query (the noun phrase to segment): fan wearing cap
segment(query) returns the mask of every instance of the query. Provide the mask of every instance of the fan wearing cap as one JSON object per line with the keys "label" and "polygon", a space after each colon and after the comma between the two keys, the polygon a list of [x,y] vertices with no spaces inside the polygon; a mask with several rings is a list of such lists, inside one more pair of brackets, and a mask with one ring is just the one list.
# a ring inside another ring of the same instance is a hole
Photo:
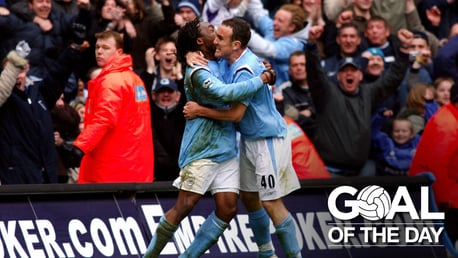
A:
{"label": "fan wearing cap", "polygon": [[184,132],[185,120],[183,114],[183,104],[180,102],[181,94],[175,81],[171,79],[158,77],[152,95],[153,105],[152,103],[151,114],[152,118],[155,161],[155,181],[167,181],[177,179],[179,173],[178,160],[181,141]]}
{"label": "fan wearing cap", "polygon": [[351,58],[346,58],[340,61],[337,76],[338,81],[342,91],[347,94],[353,95],[358,93],[360,84],[363,78],[363,75],[359,61],[355,59],[350,57]]}
{"label": "fan wearing cap", "polygon": [[376,80],[382,75],[385,70],[384,63],[384,55],[380,48],[372,47],[374,48],[370,48],[363,52],[361,56],[366,59],[363,61],[367,61],[367,64],[364,70],[364,81],[367,82],[372,82]]}
{"label": "fan wearing cap", "polygon": [[458,82],[456,79],[451,91],[451,102],[441,107],[438,111],[427,123],[423,133],[409,171],[409,175],[416,175],[428,171],[434,174],[435,180],[432,184],[436,202],[440,210],[446,212],[445,217],[445,228],[453,244],[458,238],[458,227],[456,226],[458,222],[458,160]]}
{"label": "fan wearing cap", "polygon": [[[327,77],[320,65],[316,44],[310,43],[306,46],[307,72],[314,75],[307,77],[313,100],[317,110],[317,129],[312,140],[331,174],[335,176],[360,175],[374,175],[375,169],[364,168],[368,160],[370,145],[370,123],[373,109],[385,99],[396,91],[402,80],[409,64],[408,55],[408,49],[400,48],[401,55],[398,62],[394,63],[385,75],[381,77],[373,83],[362,85],[363,73],[359,62],[351,58],[343,59],[340,63],[337,76],[339,84],[332,83]],[[398,32],[398,38],[403,45],[410,45],[413,35],[407,30],[403,29]],[[309,36],[310,42],[314,42],[321,34],[323,27],[312,27]]]}
{"label": "fan wearing cap", "polygon": [[177,23],[177,25],[181,27],[187,22],[192,21],[201,16],[201,5],[198,0],[183,0],[179,2],[177,7],[179,16],[181,16],[182,20],[182,21]]}

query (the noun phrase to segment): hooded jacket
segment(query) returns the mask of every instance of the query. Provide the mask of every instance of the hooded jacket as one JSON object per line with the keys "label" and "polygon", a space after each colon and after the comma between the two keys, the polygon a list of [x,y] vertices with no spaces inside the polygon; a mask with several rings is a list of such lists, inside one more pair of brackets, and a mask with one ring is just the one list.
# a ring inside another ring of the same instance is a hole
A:
{"label": "hooded jacket", "polygon": [[149,100],[143,82],[132,70],[132,59],[130,55],[123,54],[113,60],[103,68],[99,76],[89,82],[89,92],[86,107],[84,129],[73,144],[81,149],[85,154],[82,160],[78,183],[143,182],[153,182],[154,160],[150,108]]}

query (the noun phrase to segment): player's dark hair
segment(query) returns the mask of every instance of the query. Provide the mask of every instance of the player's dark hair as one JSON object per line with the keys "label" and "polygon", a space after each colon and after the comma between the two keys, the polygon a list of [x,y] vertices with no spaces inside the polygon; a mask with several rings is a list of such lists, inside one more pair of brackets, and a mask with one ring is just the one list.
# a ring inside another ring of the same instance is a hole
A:
{"label": "player's dark hair", "polygon": [[191,52],[199,51],[199,47],[197,43],[197,38],[200,37],[200,20],[197,18],[192,21],[188,22],[179,30],[176,42],[177,52],[177,56],[178,60],[184,63],[187,61],[185,57],[186,53]]}

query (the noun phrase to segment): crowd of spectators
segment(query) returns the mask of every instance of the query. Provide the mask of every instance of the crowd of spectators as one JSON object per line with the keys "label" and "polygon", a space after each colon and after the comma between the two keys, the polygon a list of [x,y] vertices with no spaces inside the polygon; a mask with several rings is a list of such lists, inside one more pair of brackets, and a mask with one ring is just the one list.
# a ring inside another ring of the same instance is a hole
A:
{"label": "crowd of spectators", "polygon": [[[124,42],[123,51],[132,56],[134,70],[144,82],[151,104],[155,154],[156,180],[171,180],[178,175],[177,154],[183,132],[184,118],[181,111],[186,101],[183,84],[183,64],[177,60],[175,41],[178,29],[195,18],[200,18],[217,26],[226,18],[243,17],[252,24],[252,36],[248,46],[261,58],[268,61],[277,72],[277,83],[273,88],[275,101],[280,112],[299,128],[318,154],[316,159],[319,164],[324,163],[331,176],[354,175],[407,175],[417,144],[428,121],[440,107],[450,105],[451,89],[457,75],[458,35],[458,3],[454,1],[410,0],[390,2],[379,0],[326,0],[280,1],[258,0],[164,0],[160,1],[122,0],[61,0],[12,0],[4,2],[0,8],[0,28],[2,35],[0,54],[4,60],[7,54],[22,39],[30,45],[31,51],[27,58],[29,65],[26,81],[30,84],[42,84],[59,62],[59,55],[83,26],[84,48],[79,61],[71,67],[72,73],[63,85],[62,104],[48,106],[53,118],[53,132],[59,158],[59,182],[76,182],[78,164],[65,164],[65,144],[70,144],[84,128],[84,111],[88,80],[96,77],[100,71],[95,58],[95,33],[111,29],[122,34]],[[409,129],[407,143],[396,136],[401,123]],[[16,165],[4,158],[0,166],[10,170]],[[313,177],[312,171],[301,173],[300,179]],[[41,168],[46,171],[49,163],[42,160]],[[297,156],[296,163],[308,157]],[[1,105],[2,115],[8,105]],[[1,138],[8,139],[6,132]],[[69,106],[77,111],[68,111]]]}

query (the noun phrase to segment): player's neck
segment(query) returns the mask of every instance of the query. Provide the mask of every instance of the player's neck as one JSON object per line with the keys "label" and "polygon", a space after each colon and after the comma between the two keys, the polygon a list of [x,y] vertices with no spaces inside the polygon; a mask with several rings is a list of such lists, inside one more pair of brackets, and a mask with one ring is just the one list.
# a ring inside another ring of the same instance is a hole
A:
{"label": "player's neck", "polygon": [[227,60],[229,65],[233,64],[234,62],[238,60],[243,53],[244,53],[245,49],[236,49],[238,50],[234,50],[230,56],[228,60]]}

